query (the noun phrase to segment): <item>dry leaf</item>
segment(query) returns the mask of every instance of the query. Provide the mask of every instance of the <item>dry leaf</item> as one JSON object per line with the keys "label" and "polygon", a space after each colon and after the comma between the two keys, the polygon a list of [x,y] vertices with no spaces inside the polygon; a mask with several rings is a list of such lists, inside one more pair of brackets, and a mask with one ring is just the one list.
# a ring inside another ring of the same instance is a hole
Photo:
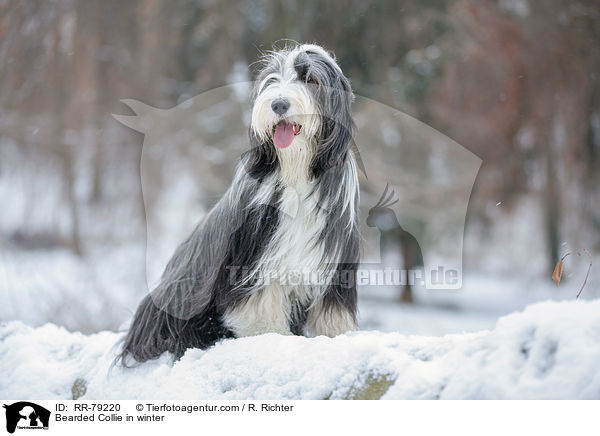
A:
{"label": "dry leaf", "polygon": [[570,255],[576,254],[580,257],[582,252],[586,254],[589,258],[589,264],[587,272],[583,283],[579,291],[576,296],[576,299],[578,299],[587,283],[591,269],[593,260],[591,255],[587,249],[578,250],[572,251],[567,252],[556,265],[553,273],[552,278],[558,287],[561,280],[563,272],[563,265],[564,259]]}
{"label": "dry leaf", "polygon": [[563,262],[562,260],[557,262],[554,271],[552,275],[552,278],[556,284],[558,286],[561,280],[563,271]]}

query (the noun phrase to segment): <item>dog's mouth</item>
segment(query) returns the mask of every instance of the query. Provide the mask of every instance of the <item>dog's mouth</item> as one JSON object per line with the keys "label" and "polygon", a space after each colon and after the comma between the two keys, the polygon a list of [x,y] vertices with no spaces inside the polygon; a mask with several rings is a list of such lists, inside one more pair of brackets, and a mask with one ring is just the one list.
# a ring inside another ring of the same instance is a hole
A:
{"label": "dog's mouth", "polygon": [[284,149],[290,146],[295,136],[299,135],[302,125],[293,122],[281,121],[277,125],[273,127],[273,141],[276,147]]}

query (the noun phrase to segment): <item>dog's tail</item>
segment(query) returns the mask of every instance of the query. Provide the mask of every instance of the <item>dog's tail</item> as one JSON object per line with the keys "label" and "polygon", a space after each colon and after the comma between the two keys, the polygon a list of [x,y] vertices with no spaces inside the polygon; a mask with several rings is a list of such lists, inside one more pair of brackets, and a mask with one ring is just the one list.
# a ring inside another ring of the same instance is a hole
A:
{"label": "dog's tail", "polygon": [[157,307],[150,295],[147,295],[140,304],[135,314],[129,330],[124,339],[121,353],[117,356],[116,361],[127,367],[132,365],[131,358],[139,363],[158,358],[165,352],[169,352],[175,359],[180,358],[188,348],[206,348],[223,338],[234,337],[233,333],[223,325],[214,304],[209,304],[203,312],[189,319],[180,319]]}
{"label": "dog's tail", "polygon": [[177,331],[182,327],[175,319],[170,319],[170,316],[157,308],[149,294],[142,301],[138,307],[129,330],[124,339],[122,351],[118,358],[124,366],[128,366],[127,362],[132,358],[138,362],[142,362],[156,358],[166,351],[170,351],[174,354],[179,355],[184,354],[178,349],[178,345],[175,340]]}

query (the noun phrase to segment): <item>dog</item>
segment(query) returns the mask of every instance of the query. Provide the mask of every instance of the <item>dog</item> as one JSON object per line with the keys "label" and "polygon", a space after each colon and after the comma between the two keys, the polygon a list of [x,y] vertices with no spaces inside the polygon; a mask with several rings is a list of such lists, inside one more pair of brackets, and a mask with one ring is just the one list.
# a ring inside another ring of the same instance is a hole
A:
{"label": "dog", "polygon": [[296,44],[264,54],[260,62],[261,68],[255,83],[249,136],[250,148],[242,157],[229,189],[175,252],[166,267],[158,285],[139,305],[124,341],[120,358],[124,365],[132,358],[139,362],[156,358],[166,351],[179,358],[190,348],[206,348],[225,338],[252,336],[272,332],[284,335],[335,336],[357,328],[356,272],[359,260],[360,242],[358,210],[359,192],[356,158],[352,145],[355,126],[351,113],[351,104],[354,98],[350,84],[331,53],[315,44]]}

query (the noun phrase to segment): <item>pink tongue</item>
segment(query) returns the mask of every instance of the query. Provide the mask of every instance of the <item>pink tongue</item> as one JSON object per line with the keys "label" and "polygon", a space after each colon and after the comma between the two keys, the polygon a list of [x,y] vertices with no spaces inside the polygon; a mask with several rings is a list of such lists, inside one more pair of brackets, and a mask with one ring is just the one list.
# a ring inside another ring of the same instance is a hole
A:
{"label": "pink tongue", "polygon": [[280,122],[276,127],[273,138],[275,144],[279,148],[287,148],[292,142],[294,138],[294,132],[293,125],[285,122]]}

